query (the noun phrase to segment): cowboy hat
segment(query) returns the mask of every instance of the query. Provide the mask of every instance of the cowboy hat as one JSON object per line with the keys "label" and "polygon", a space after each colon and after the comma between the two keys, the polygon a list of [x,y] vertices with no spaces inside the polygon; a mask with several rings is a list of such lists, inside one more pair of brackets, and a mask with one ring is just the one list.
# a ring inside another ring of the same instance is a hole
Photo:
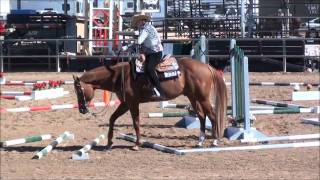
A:
{"label": "cowboy hat", "polygon": [[152,18],[148,15],[146,14],[137,14],[132,17],[132,22],[131,24],[132,28],[136,28],[139,21],[144,21],[142,20],[147,21],[148,21]]}

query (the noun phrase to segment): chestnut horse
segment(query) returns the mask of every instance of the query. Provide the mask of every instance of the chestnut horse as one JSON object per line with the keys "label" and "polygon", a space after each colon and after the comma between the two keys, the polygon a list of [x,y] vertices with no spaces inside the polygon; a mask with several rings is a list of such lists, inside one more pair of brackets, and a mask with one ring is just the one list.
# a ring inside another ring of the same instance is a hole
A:
{"label": "chestnut horse", "polygon": [[[200,121],[200,129],[199,146],[202,146],[205,138],[205,120],[206,116],[210,119],[212,126],[213,145],[218,146],[218,141],[224,134],[227,105],[227,90],[226,85],[220,73],[207,64],[188,58],[184,58],[177,60],[181,74],[176,78],[160,82],[167,101],[182,95],[187,96]],[[134,151],[139,149],[141,135],[140,134],[140,126],[139,103],[165,100],[153,95],[151,84],[144,75],[135,77],[133,75],[131,66],[129,62],[121,62],[114,65],[107,65],[96,68],[86,72],[80,77],[73,76],[74,80],[74,85],[77,96],[79,107],[79,112],[84,114],[88,112],[87,105],[93,98],[95,89],[100,89],[110,91],[115,93],[121,102],[115,111],[111,116],[109,120],[108,143],[106,148],[110,149],[112,145],[113,131],[116,119],[125,113],[130,110],[136,135],[136,143],[133,147]],[[210,98],[214,98],[214,107],[211,103]]]}

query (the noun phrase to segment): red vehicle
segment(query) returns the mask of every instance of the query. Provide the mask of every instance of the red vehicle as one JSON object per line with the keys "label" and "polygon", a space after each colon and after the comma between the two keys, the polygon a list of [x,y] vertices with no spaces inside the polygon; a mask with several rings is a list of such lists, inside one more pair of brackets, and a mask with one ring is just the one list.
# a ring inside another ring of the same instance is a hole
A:
{"label": "red vehicle", "polygon": [[0,35],[4,35],[4,34],[6,31],[5,27],[5,23],[1,21],[0,22]]}

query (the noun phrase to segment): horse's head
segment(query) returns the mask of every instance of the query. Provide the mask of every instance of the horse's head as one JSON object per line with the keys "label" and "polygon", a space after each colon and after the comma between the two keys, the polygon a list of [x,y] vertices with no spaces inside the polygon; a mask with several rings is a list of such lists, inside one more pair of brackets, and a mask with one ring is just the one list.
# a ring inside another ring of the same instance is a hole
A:
{"label": "horse's head", "polygon": [[78,108],[80,113],[85,114],[88,112],[89,112],[87,106],[92,99],[94,94],[94,91],[91,85],[85,83],[80,81],[79,77],[73,75],[74,83],[75,92],[77,96],[78,104]]}

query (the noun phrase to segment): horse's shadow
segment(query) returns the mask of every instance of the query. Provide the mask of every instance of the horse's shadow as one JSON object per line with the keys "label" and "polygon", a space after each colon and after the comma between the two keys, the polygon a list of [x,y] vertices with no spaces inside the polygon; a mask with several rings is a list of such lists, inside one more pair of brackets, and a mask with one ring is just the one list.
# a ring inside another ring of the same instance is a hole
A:
{"label": "horse's shadow", "polygon": [[198,138],[197,136],[193,135],[184,136],[182,137],[183,136],[178,137],[180,136],[162,136],[164,135],[158,136],[151,136],[153,135],[149,136],[146,136],[142,135],[142,137],[154,139],[165,139],[180,140],[197,140]]}
{"label": "horse's shadow", "polygon": [[[174,126],[172,125],[153,125],[143,124],[145,125],[140,125],[140,127],[153,128],[170,128]],[[131,124],[116,124],[114,125],[115,129],[117,127],[124,127],[128,128],[129,127],[133,127],[133,125]],[[105,124],[100,124],[99,127],[109,127],[109,124],[107,123]]]}

